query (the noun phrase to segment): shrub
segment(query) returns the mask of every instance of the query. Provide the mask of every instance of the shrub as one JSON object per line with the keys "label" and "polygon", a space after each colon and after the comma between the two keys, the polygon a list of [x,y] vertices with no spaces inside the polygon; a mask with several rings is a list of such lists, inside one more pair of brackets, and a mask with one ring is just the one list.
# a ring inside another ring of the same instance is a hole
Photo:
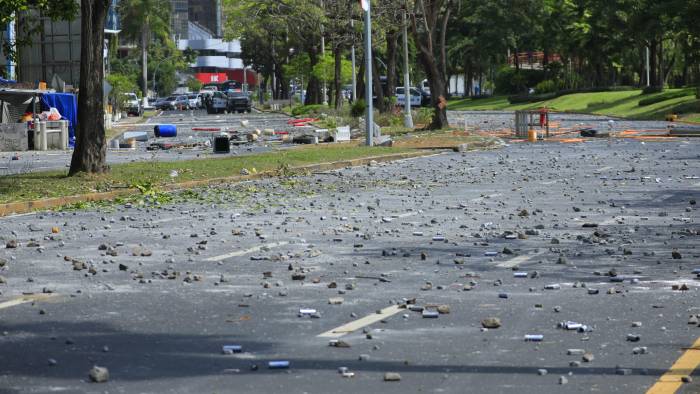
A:
{"label": "shrub", "polygon": [[649,86],[645,88],[644,88],[642,92],[642,95],[652,94],[656,93],[660,93],[663,91],[663,87],[655,86]]}
{"label": "shrub", "polygon": [[413,116],[414,120],[414,123],[417,124],[427,125],[431,124],[433,119],[434,113],[434,108],[421,108],[414,112]]}
{"label": "shrub", "polygon": [[528,87],[535,86],[544,79],[544,71],[540,70],[522,70],[517,71],[509,66],[505,66],[499,70],[495,78],[496,92],[498,94],[513,94],[525,91]]}
{"label": "shrub", "polygon": [[536,85],[535,90],[537,94],[553,93],[558,91],[563,88],[563,83],[558,80],[545,80]]}
{"label": "shrub", "polygon": [[509,96],[508,99],[509,103],[514,104],[530,103],[554,99],[561,95],[556,92],[552,93],[531,95],[519,95]]}
{"label": "shrub", "polygon": [[351,116],[356,118],[364,115],[367,107],[365,101],[361,99],[357,99],[352,105],[351,110]]}
{"label": "shrub", "polygon": [[314,105],[298,106],[292,109],[292,116],[303,116],[301,115],[310,116],[318,116],[323,112],[327,112],[328,108],[327,106],[320,104]]}
{"label": "shrub", "polygon": [[638,106],[646,106],[658,103],[664,101],[684,97],[690,95],[687,91],[679,91],[677,92],[670,92],[651,97],[646,98],[639,101]]}

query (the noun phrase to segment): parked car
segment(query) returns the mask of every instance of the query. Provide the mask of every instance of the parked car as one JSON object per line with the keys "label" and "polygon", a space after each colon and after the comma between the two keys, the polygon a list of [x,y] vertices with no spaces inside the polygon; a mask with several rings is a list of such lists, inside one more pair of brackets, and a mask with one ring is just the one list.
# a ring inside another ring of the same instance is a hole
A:
{"label": "parked car", "polygon": [[184,95],[177,96],[170,96],[157,103],[156,108],[164,110],[188,109],[190,108],[189,101],[188,97]]}
{"label": "parked car", "polygon": [[202,103],[201,99],[201,95],[197,94],[188,94],[188,99],[189,107],[192,109],[196,109],[201,108]]}
{"label": "parked car", "polygon": [[222,92],[217,91],[207,97],[206,102],[206,108],[208,114],[216,114],[224,112],[228,109],[228,96]]}
{"label": "parked car", "polygon": [[428,89],[419,89],[419,90],[421,97],[421,103],[420,105],[424,107],[432,105],[431,104],[431,95],[429,87]]}
{"label": "parked car", "polygon": [[228,98],[228,111],[232,113],[237,112],[241,113],[246,112],[250,113],[252,110],[252,103],[250,98],[248,94],[244,92],[232,91],[227,92]]}
{"label": "parked car", "polygon": [[141,116],[143,112],[143,109],[140,101],[138,97],[135,93],[124,93],[125,99],[124,104],[124,109],[128,115]]}
{"label": "parked car", "polygon": [[[410,103],[411,107],[417,107],[421,106],[422,102],[422,96],[419,90],[414,87],[410,87]],[[405,93],[405,87],[397,87],[395,90],[395,94],[397,101],[397,105],[404,107],[406,102]]]}

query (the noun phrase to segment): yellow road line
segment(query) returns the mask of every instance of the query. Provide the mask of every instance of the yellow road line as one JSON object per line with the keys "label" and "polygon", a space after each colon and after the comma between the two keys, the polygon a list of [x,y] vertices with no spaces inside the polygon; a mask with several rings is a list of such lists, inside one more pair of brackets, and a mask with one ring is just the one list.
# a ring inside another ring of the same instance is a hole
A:
{"label": "yellow road line", "polygon": [[357,330],[396,314],[405,309],[403,309],[395,305],[382,309],[379,313],[375,313],[336,328],[318,335],[321,338],[338,338]]}
{"label": "yellow road line", "polygon": [[35,295],[27,295],[15,298],[15,299],[7,301],[0,303],[0,309],[4,309],[23,304],[38,301],[42,301],[57,296],[57,294],[37,294]]}
{"label": "yellow road line", "polygon": [[683,386],[682,377],[692,375],[693,371],[700,365],[700,338],[698,338],[694,344],[683,353],[683,354],[669,370],[662,376],[658,380],[645,394],[673,394]]}

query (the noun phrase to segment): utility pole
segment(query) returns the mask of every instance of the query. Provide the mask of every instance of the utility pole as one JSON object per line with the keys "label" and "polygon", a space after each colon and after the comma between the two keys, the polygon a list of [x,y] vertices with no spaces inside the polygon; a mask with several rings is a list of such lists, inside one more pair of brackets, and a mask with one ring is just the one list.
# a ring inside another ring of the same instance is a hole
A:
{"label": "utility pole", "polygon": [[[321,49],[322,59],[325,59],[325,33],[323,23],[321,26]],[[323,105],[328,105],[327,94],[327,83],[324,77],[322,89],[323,101]],[[320,0],[321,8],[325,15],[324,1]]]}
{"label": "utility pole", "polygon": [[409,60],[408,47],[407,24],[406,9],[404,9],[402,13],[403,35],[404,57],[404,90],[405,104],[404,127],[412,129],[414,128],[411,111],[411,96],[410,83]]}
{"label": "utility pole", "polygon": [[[353,39],[353,43],[351,49],[352,72],[352,100],[354,104],[357,99],[357,83],[356,66],[356,62],[355,45]],[[354,36],[354,20],[351,19],[351,27],[353,31],[353,38]]]}
{"label": "utility pole", "polygon": [[646,49],[646,57],[645,61],[646,69],[646,86],[649,87],[651,86],[650,77],[650,50],[648,46],[644,49]]}
{"label": "utility pole", "polygon": [[373,131],[374,127],[373,116],[373,105],[372,58],[371,18],[370,0],[361,0],[361,4],[365,14],[365,48],[366,70],[366,79],[365,83],[366,89],[365,93],[366,101],[366,132],[367,130],[366,143],[369,146],[373,146]]}

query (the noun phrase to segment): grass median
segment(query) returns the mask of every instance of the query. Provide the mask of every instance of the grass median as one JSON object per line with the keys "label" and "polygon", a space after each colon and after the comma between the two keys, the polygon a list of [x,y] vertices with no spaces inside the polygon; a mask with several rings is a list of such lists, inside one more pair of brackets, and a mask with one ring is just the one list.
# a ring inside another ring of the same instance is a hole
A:
{"label": "grass median", "polygon": [[299,166],[322,163],[366,158],[385,155],[410,152],[407,148],[368,147],[343,144],[337,145],[311,146],[246,156],[218,158],[173,162],[151,161],[113,165],[108,173],[99,175],[80,175],[68,178],[66,171],[40,172],[0,177],[0,203],[21,202],[49,198],[62,197],[130,188],[156,188],[182,182],[239,176],[244,168],[252,173],[286,169]]}
{"label": "grass median", "polygon": [[[478,99],[465,99],[450,101],[448,110],[473,110],[477,111],[490,110],[501,110],[510,111],[541,108],[546,107],[554,111],[596,114],[623,118],[661,120],[671,113],[686,114],[686,120],[697,120],[700,109],[700,101],[695,98],[695,89],[690,88],[682,89],[667,89],[663,92],[643,95],[641,90],[581,93],[565,95],[549,100],[531,103],[511,104],[505,96],[500,96]],[[645,100],[653,99],[651,103],[646,104]]]}

